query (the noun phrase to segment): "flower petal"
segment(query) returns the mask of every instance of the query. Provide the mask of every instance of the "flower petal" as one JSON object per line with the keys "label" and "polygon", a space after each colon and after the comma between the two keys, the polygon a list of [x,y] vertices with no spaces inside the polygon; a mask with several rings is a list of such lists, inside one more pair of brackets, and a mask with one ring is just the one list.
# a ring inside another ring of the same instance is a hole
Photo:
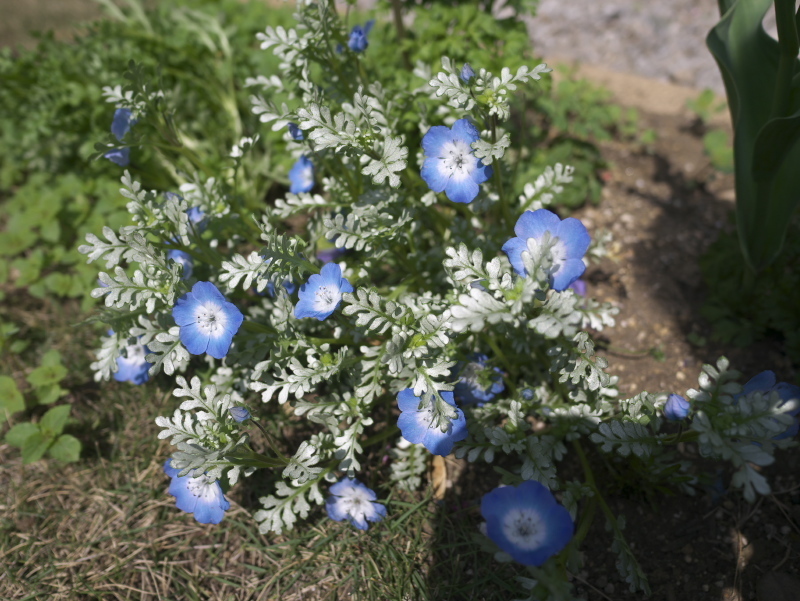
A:
{"label": "flower petal", "polygon": [[526,211],[519,217],[514,229],[515,233],[518,237],[523,239],[532,238],[541,238],[545,232],[550,231],[554,236],[561,221],[556,214],[546,209],[539,209],[535,211]]}

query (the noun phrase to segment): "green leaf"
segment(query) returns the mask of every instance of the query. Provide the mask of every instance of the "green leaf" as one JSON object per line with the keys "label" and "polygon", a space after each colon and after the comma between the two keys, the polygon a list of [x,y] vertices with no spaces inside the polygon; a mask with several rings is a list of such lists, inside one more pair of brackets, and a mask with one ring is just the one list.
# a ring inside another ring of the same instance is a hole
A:
{"label": "green leaf", "polygon": [[57,384],[67,375],[67,369],[59,363],[54,364],[45,364],[33,370],[26,378],[31,385],[38,388]]}
{"label": "green leaf", "polygon": [[[776,103],[776,90],[787,75],[779,69],[781,53],[778,43],[765,32],[762,26],[764,16],[773,4],[773,0],[726,0],[720,3],[721,10],[726,9],[722,18],[707,36],[707,45],[717,62],[723,77],[735,131],[734,149],[737,207],[737,224],[743,253],[748,264],[757,271],[766,267],[780,254],[790,219],[800,200],[796,192],[800,187],[800,171],[796,167],[800,158],[800,96],[794,93],[784,114],[774,115],[781,102]],[[800,73],[800,62],[792,58],[793,73]]]}
{"label": "green leaf", "polygon": [[0,424],[6,421],[10,415],[25,410],[24,398],[17,387],[15,382],[11,377],[5,376],[0,376]]}
{"label": "green leaf", "polygon": [[23,464],[28,464],[39,460],[45,453],[52,443],[52,437],[45,436],[42,432],[36,432],[27,438],[21,449],[22,454]]}
{"label": "green leaf", "polygon": [[40,432],[39,426],[36,424],[28,422],[24,422],[14,425],[6,434],[5,440],[8,444],[17,448],[22,448],[25,444],[27,439],[32,435]]}
{"label": "green leaf", "polygon": [[69,414],[71,409],[71,405],[59,405],[48,410],[39,422],[39,426],[42,432],[51,434],[53,438],[61,433],[68,420]]}
{"label": "green leaf", "polygon": [[68,434],[65,434],[58,437],[53,445],[49,448],[48,453],[52,458],[66,463],[78,461],[81,450],[81,444],[78,439]]}
{"label": "green leaf", "polygon": [[66,394],[68,391],[55,384],[37,388],[36,391],[39,405],[48,405],[53,403]]}

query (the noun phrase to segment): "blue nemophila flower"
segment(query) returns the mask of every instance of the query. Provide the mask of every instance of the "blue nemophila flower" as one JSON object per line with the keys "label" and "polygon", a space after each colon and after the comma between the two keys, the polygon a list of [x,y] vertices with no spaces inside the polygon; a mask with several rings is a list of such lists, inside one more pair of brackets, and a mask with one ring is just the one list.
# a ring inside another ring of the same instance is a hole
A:
{"label": "blue nemophila flower", "polygon": [[460,405],[475,404],[482,406],[487,402],[491,401],[494,397],[505,389],[501,370],[497,368],[492,368],[487,365],[488,357],[482,354],[475,354],[470,357],[471,361],[461,363],[456,370],[456,374],[460,378],[453,391],[454,398]]}
{"label": "blue nemophila flower", "polygon": [[467,119],[458,119],[451,128],[444,126],[432,126],[421,141],[425,157],[421,172],[421,176],[430,189],[438,193],[443,191],[452,202],[468,203],[475,199],[479,191],[479,184],[485,182],[493,173],[491,166],[487,166],[475,157],[471,144],[479,140],[480,134],[476,127]]}
{"label": "blue nemophila flower", "polygon": [[[132,117],[132,112],[126,108],[120,108],[115,111],[111,127],[111,131],[118,141],[122,141],[125,136],[136,122]],[[109,150],[103,156],[120,166],[125,167],[129,165],[130,148],[126,147],[125,148]]]}
{"label": "blue nemophila flower", "polygon": [[288,130],[291,137],[294,141],[304,141],[304,134],[297,124],[289,121],[288,126]]}
{"label": "blue nemophila flower", "polygon": [[347,249],[342,247],[332,247],[328,248],[319,250],[316,254],[317,259],[326,264],[336,260],[346,253]]}
{"label": "blue nemophila flower", "polygon": [[341,301],[343,293],[353,292],[353,287],[342,275],[341,266],[336,263],[328,263],[322,267],[320,274],[311,275],[306,283],[301,286],[299,293],[299,300],[295,308],[294,314],[296,318],[312,317],[322,321],[331,315],[336,309]]}
{"label": "blue nemophila flower", "polygon": [[363,27],[360,25],[355,25],[350,34],[347,46],[353,51],[357,53],[363,52],[368,46],[368,36],[375,22],[374,20],[370,20],[365,23]]}
{"label": "blue nemophila flower", "polygon": [[352,525],[361,530],[368,530],[368,522],[379,522],[386,516],[386,509],[384,505],[373,501],[377,498],[374,492],[356,479],[344,478],[329,488],[330,495],[326,501],[326,510],[329,517],[336,521],[348,520]]}
{"label": "blue nemophila flower", "polygon": [[515,271],[524,277],[528,276],[522,257],[523,252],[532,250],[543,241],[547,234],[553,244],[551,250],[553,262],[550,271],[550,287],[557,291],[563,291],[584,273],[585,265],[582,259],[590,243],[590,237],[586,228],[577,218],[567,218],[562,221],[557,215],[546,209],[540,209],[536,211],[525,211],[519,218],[515,226],[516,237],[509,240],[502,247]]}
{"label": "blue nemophila flower", "polygon": [[452,392],[444,391],[440,393],[443,400],[452,406],[456,408],[456,419],[451,421],[446,431],[442,431],[436,424],[434,418],[434,409],[432,404],[423,410],[419,408],[421,398],[414,395],[412,388],[408,388],[398,393],[397,398],[401,414],[398,419],[398,426],[404,439],[412,443],[420,443],[433,454],[444,456],[450,454],[455,443],[465,439],[468,434],[464,413],[456,407]]}
{"label": "blue nemophila flower", "polygon": [[251,414],[247,408],[239,406],[229,408],[229,412],[234,420],[239,423],[241,423],[251,418]]}
{"label": "blue nemophila flower", "polygon": [[664,406],[663,412],[666,419],[670,421],[683,421],[689,414],[691,407],[690,403],[682,396],[675,394],[670,394]]}
{"label": "blue nemophila flower", "polygon": [[196,355],[207,353],[218,360],[224,358],[228,352],[234,336],[243,322],[243,316],[236,306],[226,300],[216,287],[211,282],[196,282],[191,291],[179,298],[171,313],[180,329],[180,340],[189,352]]}
{"label": "blue nemophila flower", "polygon": [[574,525],[567,509],[560,505],[548,489],[537,481],[526,481],[516,487],[508,486],[496,488],[483,496],[481,503],[481,513],[486,521],[486,530],[489,538],[516,561],[524,565],[541,566],[550,557],[561,551],[568,543],[573,535]]}
{"label": "blue nemophila flower", "polygon": [[471,80],[475,77],[475,73],[469,63],[465,63],[461,70],[460,74],[460,78],[465,84],[469,84]]}
{"label": "blue nemophila flower", "polygon": [[[152,364],[144,360],[149,351],[146,346],[139,344],[133,344],[126,347],[124,354],[119,356],[116,361],[117,369],[113,376],[116,381],[123,382],[130,382],[137,385],[143,384],[149,380],[149,370]],[[108,334],[113,334],[113,331]]]}
{"label": "blue nemophila flower", "polygon": [[204,524],[219,524],[224,517],[225,511],[230,508],[230,503],[225,497],[218,480],[210,481],[204,476],[194,477],[187,475],[182,477],[178,476],[180,471],[171,466],[171,458],[164,463],[164,472],[172,479],[169,488],[169,494],[175,497],[177,508],[188,513],[192,513],[197,521]]}
{"label": "blue nemophila flower", "polygon": [[568,288],[573,290],[577,295],[586,297],[587,293],[587,285],[585,281],[581,279],[577,279],[568,286]]}
{"label": "blue nemophila flower", "polygon": [[193,261],[191,257],[187,252],[177,249],[172,249],[167,252],[167,259],[174,261],[182,266],[182,273],[181,278],[184,280],[188,280],[191,276],[193,272]]}
{"label": "blue nemophila flower", "polygon": [[760,392],[762,395],[767,396],[776,391],[782,401],[781,406],[790,401],[795,401],[796,407],[787,413],[795,418],[794,423],[784,432],[774,437],[777,440],[793,437],[797,434],[800,429],[800,422],[797,421],[800,414],[800,387],[784,382],[778,382],[775,373],[769,369],[758,374],[749,380],[744,386],[742,392],[734,397],[735,401],[741,396],[756,392]]}
{"label": "blue nemophila flower", "polygon": [[314,167],[312,162],[303,154],[289,171],[290,187],[290,193],[295,194],[310,192],[314,186]]}
{"label": "blue nemophila flower", "polygon": [[190,222],[196,226],[202,226],[205,222],[205,213],[199,206],[195,206],[188,209],[186,212]]}

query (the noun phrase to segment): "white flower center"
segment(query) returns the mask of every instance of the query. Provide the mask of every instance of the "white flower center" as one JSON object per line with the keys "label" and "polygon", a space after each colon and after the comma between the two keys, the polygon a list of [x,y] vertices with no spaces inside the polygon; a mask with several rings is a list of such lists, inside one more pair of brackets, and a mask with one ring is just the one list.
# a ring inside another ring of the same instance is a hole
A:
{"label": "white flower center", "polygon": [[205,501],[209,501],[213,499],[217,496],[217,487],[215,486],[215,482],[208,482],[204,476],[192,477],[188,482],[187,489],[192,495]]}
{"label": "white flower center", "polygon": [[439,153],[440,162],[439,167],[440,172],[457,180],[462,180],[470,176],[477,166],[477,162],[472,154],[472,149],[466,141],[458,139],[454,139],[446,142],[441,147]]}
{"label": "white flower center", "polygon": [[315,310],[322,312],[326,312],[334,309],[341,299],[342,295],[338,287],[331,284],[320,286],[315,292],[315,298],[314,302]]}
{"label": "white flower center", "polygon": [[546,525],[537,511],[527,508],[513,508],[503,518],[502,524],[503,532],[509,541],[521,550],[531,550],[539,548],[545,541],[547,537]]}
{"label": "white flower center", "polygon": [[303,188],[307,188],[313,186],[314,182],[314,178],[313,174],[314,172],[312,167],[308,167],[300,171],[299,178],[299,185]]}
{"label": "white flower center", "polygon": [[203,334],[215,337],[220,336],[224,331],[227,322],[227,318],[221,306],[211,301],[208,301],[198,306],[195,313],[195,317],[198,327]]}

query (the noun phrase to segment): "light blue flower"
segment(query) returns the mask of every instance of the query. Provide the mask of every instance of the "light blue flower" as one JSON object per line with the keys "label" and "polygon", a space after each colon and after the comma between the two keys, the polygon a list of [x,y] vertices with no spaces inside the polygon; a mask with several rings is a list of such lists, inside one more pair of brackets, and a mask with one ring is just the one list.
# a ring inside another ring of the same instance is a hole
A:
{"label": "light blue flower", "polygon": [[297,124],[289,121],[288,126],[289,134],[294,141],[304,141],[304,134]]}
{"label": "light blue flower", "polygon": [[663,413],[665,418],[670,421],[683,421],[689,414],[691,407],[690,403],[682,396],[675,394],[670,394],[664,406]]}
{"label": "light blue flower", "polygon": [[224,517],[225,513],[230,507],[230,503],[225,497],[218,481],[209,482],[205,476],[195,477],[189,475],[178,477],[180,470],[171,467],[171,458],[164,463],[164,472],[172,479],[169,488],[169,494],[175,497],[177,508],[188,513],[192,513],[197,521],[204,524],[219,524]]}
{"label": "light blue flower", "polygon": [[468,362],[461,362],[456,369],[456,375],[460,378],[458,383],[454,386],[453,394],[456,402],[461,405],[475,404],[482,406],[493,399],[496,395],[505,390],[501,369],[488,367],[488,356],[481,354],[473,354]]}
{"label": "light blue flower", "polygon": [[479,194],[479,185],[493,175],[492,167],[485,165],[475,157],[471,144],[479,140],[480,134],[476,127],[467,119],[458,119],[451,128],[443,126],[432,126],[422,139],[422,145],[425,157],[421,172],[421,176],[433,192],[444,192],[451,201],[461,203],[469,203]]}
{"label": "light blue flower", "polygon": [[413,394],[413,389],[408,388],[398,393],[397,398],[401,414],[398,419],[398,426],[404,439],[412,443],[420,443],[433,454],[444,456],[450,454],[455,443],[465,439],[468,434],[465,417],[462,410],[456,407],[452,391],[444,391],[440,393],[443,400],[447,403],[456,408],[456,417],[444,432],[434,423],[434,409],[432,405],[424,409],[419,408],[421,398]]}
{"label": "light blue flower", "polygon": [[329,517],[336,521],[346,520],[360,530],[368,530],[368,522],[379,522],[386,516],[386,509],[384,505],[374,502],[377,497],[374,492],[356,479],[344,478],[329,488],[331,494],[326,501],[326,510]]}
{"label": "light blue flower", "polygon": [[177,249],[172,249],[167,252],[167,259],[179,263],[182,267],[182,273],[181,277],[183,281],[190,279],[193,272],[193,261],[191,257],[187,252]]}
{"label": "light blue flower", "polygon": [[587,284],[585,280],[581,279],[577,279],[568,286],[568,288],[573,290],[577,295],[585,297],[587,294]]}
{"label": "light blue flower", "polygon": [[234,420],[239,423],[241,423],[251,418],[251,415],[249,411],[246,407],[237,406],[229,408],[229,412]]}
{"label": "light blue flower", "polygon": [[180,330],[180,340],[189,352],[196,355],[207,353],[218,360],[224,358],[229,350],[234,336],[243,322],[243,316],[236,306],[226,300],[216,287],[211,282],[196,282],[191,291],[179,298],[171,313]]}
{"label": "light blue flower", "polygon": [[314,186],[314,164],[303,154],[289,171],[290,187],[290,193],[295,194],[310,192]]}
{"label": "light blue flower", "polygon": [[[148,348],[140,343],[126,346],[124,353],[117,358],[116,363],[118,368],[113,377],[116,381],[123,382],[130,382],[137,385],[141,385],[149,380],[149,369],[153,365],[145,360],[146,355],[150,352]],[[113,335],[113,330],[108,333]]]}
{"label": "light blue flower", "polygon": [[502,247],[515,271],[524,277],[528,276],[521,253],[528,251],[528,244],[537,245],[548,232],[554,243],[551,250],[553,262],[550,272],[550,287],[557,291],[563,291],[584,273],[585,265],[582,259],[590,243],[590,237],[586,228],[577,218],[567,218],[562,221],[557,215],[546,209],[540,209],[536,211],[525,211],[519,218],[515,226],[516,237],[509,240]]}
{"label": "light blue flower", "polygon": [[322,321],[331,315],[336,309],[341,301],[343,293],[353,292],[353,288],[347,279],[343,278],[340,265],[335,263],[328,263],[322,267],[320,274],[311,275],[306,283],[299,290],[299,301],[295,307],[294,314],[296,318],[312,317]]}
{"label": "light blue flower", "polygon": [[[111,127],[111,131],[118,141],[122,141],[125,136],[136,122],[132,117],[132,112],[126,108],[120,108],[115,111]],[[125,167],[129,165],[130,148],[126,147],[125,148],[115,149],[108,151],[103,156],[120,166]]]}
{"label": "light blue flower", "polygon": [[363,52],[368,46],[368,36],[375,22],[374,20],[368,20],[363,27],[359,25],[354,26],[350,34],[347,46],[353,51],[357,53]]}
{"label": "light blue flower", "polygon": [[775,441],[796,436],[800,428],[800,423],[798,419],[800,416],[800,387],[788,383],[782,382],[778,383],[775,373],[769,369],[758,374],[752,378],[745,384],[741,393],[734,396],[734,401],[743,395],[747,395],[759,391],[762,395],[767,396],[776,391],[782,401],[781,406],[787,402],[791,401],[795,401],[796,407],[787,413],[794,417],[794,423],[784,432],[774,437]]}
{"label": "light blue flower", "polygon": [[481,513],[486,521],[487,536],[516,561],[524,565],[533,566],[541,566],[550,557],[561,551],[568,543],[573,536],[574,525],[569,513],[563,506],[559,504],[548,489],[537,481],[526,481],[516,487],[508,486],[496,488],[483,496],[481,503]]}
{"label": "light blue flower", "polygon": [[460,78],[465,84],[469,84],[471,80],[475,77],[475,73],[469,63],[465,63],[460,73]]}

